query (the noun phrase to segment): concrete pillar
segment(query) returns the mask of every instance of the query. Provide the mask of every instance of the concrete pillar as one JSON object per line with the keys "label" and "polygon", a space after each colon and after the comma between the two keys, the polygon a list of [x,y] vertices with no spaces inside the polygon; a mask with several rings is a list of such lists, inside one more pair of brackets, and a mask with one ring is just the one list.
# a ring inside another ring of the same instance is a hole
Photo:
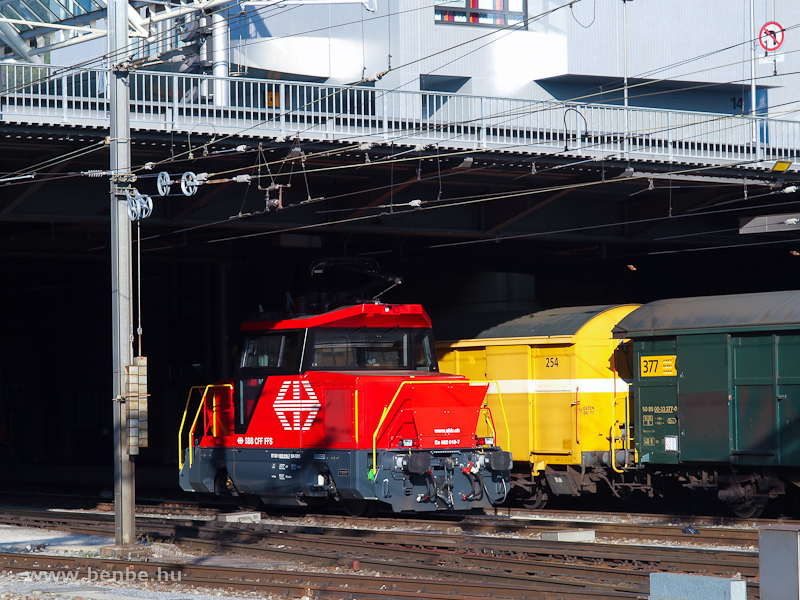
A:
{"label": "concrete pillar", "polygon": [[113,67],[124,60],[129,44],[127,0],[111,0],[108,4],[108,33],[109,53],[112,70],[109,83],[110,117],[110,140],[111,192],[110,196],[112,273],[113,372],[115,472],[115,541],[118,546],[135,544],[135,488],[134,465],[129,452],[127,416],[128,412],[123,397],[126,392],[126,367],[132,364],[133,348],[131,237],[130,222],[127,212],[127,197],[119,190],[127,185],[126,176],[130,174],[131,156],[129,113],[130,95],[128,70]]}
{"label": "concrete pillar", "polygon": [[800,596],[800,525],[786,525],[781,524],[759,527],[759,566],[760,596],[761,600],[798,600]]}
{"label": "concrete pillar", "polygon": [[[719,577],[671,573],[650,573],[650,600],[747,600],[746,580],[741,579],[732,579]],[[761,599],[766,600],[762,590]]]}

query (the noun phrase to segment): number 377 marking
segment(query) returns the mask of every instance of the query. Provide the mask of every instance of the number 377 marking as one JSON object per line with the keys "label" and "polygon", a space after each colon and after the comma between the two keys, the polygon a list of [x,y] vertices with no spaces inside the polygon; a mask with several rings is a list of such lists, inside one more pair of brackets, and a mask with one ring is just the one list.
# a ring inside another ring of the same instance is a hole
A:
{"label": "number 377 marking", "polygon": [[642,375],[653,375],[657,374],[659,361],[656,359],[642,359]]}
{"label": "number 377 marking", "polygon": [[676,376],[676,355],[663,355],[661,356],[642,356],[640,360],[640,372],[642,377],[653,377]]}

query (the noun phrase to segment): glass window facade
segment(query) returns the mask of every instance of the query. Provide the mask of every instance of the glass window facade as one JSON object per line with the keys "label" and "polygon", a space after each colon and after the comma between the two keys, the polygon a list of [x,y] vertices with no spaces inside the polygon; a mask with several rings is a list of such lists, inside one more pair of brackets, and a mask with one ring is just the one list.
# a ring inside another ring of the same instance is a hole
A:
{"label": "glass window facade", "polygon": [[435,22],[473,25],[502,27],[510,25],[518,25],[522,28],[526,28],[526,0],[448,0],[435,3]]}

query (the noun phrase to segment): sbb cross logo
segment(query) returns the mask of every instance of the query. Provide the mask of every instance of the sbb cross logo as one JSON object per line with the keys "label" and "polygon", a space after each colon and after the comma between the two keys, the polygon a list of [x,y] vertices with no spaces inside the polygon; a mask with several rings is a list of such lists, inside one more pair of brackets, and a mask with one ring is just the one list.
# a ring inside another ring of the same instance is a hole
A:
{"label": "sbb cross logo", "polygon": [[[309,382],[305,380],[286,380],[282,384],[273,407],[285,431],[308,431],[321,407],[316,395]],[[303,422],[303,413],[308,413]]]}

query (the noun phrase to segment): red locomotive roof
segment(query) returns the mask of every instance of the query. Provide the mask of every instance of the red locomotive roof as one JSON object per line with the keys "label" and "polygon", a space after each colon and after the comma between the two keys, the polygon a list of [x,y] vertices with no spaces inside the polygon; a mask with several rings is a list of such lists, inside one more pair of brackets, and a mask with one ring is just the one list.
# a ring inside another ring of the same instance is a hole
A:
{"label": "red locomotive roof", "polygon": [[307,315],[275,321],[259,320],[259,314],[242,324],[241,331],[250,331],[301,329],[317,327],[403,327],[426,328],[431,327],[431,320],[420,304],[391,305],[379,304],[359,304],[338,309],[319,315]]}

